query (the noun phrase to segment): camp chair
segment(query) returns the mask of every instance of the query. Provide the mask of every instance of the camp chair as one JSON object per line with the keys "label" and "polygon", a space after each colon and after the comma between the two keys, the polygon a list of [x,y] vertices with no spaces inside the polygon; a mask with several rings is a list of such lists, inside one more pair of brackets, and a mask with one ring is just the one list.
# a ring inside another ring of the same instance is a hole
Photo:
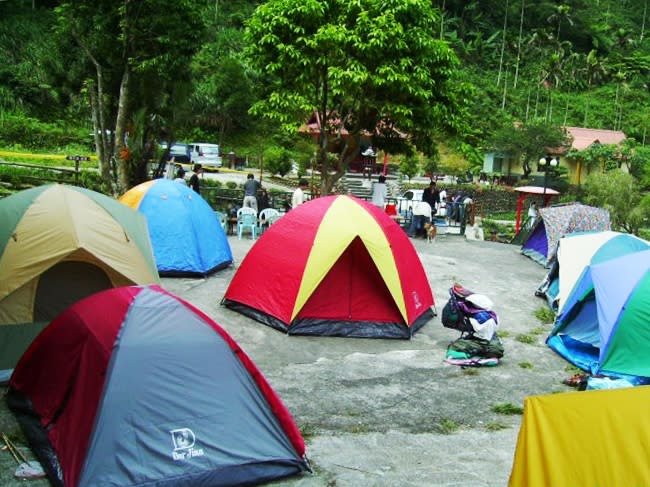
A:
{"label": "camp chair", "polygon": [[276,220],[280,218],[280,213],[277,209],[271,208],[265,208],[260,212],[259,217],[259,227],[260,233],[263,233],[264,229],[270,227]]}
{"label": "camp chair", "polygon": [[218,211],[214,211],[215,215],[219,221],[224,231],[228,230],[227,229],[227,217],[225,213]]}
{"label": "camp chair", "polygon": [[244,207],[237,210],[237,229],[238,239],[242,239],[242,233],[245,228],[249,228],[251,232],[253,240],[255,239],[257,234],[257,212],[253,209],[248,207]]}

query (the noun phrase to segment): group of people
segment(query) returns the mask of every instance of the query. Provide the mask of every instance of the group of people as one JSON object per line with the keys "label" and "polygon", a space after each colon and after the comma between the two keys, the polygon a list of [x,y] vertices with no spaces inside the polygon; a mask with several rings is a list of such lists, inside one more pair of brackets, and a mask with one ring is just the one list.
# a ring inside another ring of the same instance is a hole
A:
{"label": "group of people", "polygon": [[195,192],[200,194],[200,183],[199,176],[203,173],[203,169],[201,164],[195,164],[193,167],[193,173],[189,179],[189,181],[185,180],[186,171],[184,170],[182,166],[178,167],[174,181],[178,182],[182,184],[188,184]]}
{"label": "group of people", "polygon": [[[244,191],[244,195],[241,207],[249,207],[253,209],[257,212],[270,207],[269,195],[266,189],[262,186],[260,181],[256,180],[253,173],[249,173],[243,187]],[[186,172],[182,166],[178,166],[174,181],[188,185],[196,192],[200,194],[200,175],[204,172],[200,163],[193,166],[193,172],[189,180],[185,180]],[[285,209],[295,208],[306,201],[305,191],[309,186],[307,179],[301,178],[298,187],[293,191],[290,207]]]}
{"label": "group of people", "polygon": [[414,237],[424,232],[425,224],[434,222],[437,216],[447,216],[447,195],[446,190],[439,191],[435,181],[431,180],[428,187],[424,189],[422,196],[422,201],[417,202],[413,202],[412,215],[411,222],[407,232],[410,237]]}
{"label": "group of people", "polygon": [[[243,186],[244,192],[244,197],[242,206],[253,208],[256,212],[262,209],[270,207],[269,202],[268,194],[266,189],[262,187],[261,183],[255,179],[254,174],[248,173],[246,181]],[[307,179],[301,178],[297,188],[293,191],[290,208],[284,208],[288,210],[295,208],[306,201],[305,191],[309,185]]]}
{"label": "group of people", "polygon": [[[448,196],[446,189],[438,190],[435,180],[431,180],[427,188],[423,190],[422,201],[413,201],[411,222],[407,230],[409,236],[413,237],[424,233],[425,224],[434,222],[437,217],[450,219],[450,221],[463,222],[469,219],[469,223],[473,225],[472,217],[473,201],[471,196],[461,191],[452,196]],[[387,195],[386,176],[380,175],[377,182],[373,184],[371,202],[381,208],[385,207]]]}

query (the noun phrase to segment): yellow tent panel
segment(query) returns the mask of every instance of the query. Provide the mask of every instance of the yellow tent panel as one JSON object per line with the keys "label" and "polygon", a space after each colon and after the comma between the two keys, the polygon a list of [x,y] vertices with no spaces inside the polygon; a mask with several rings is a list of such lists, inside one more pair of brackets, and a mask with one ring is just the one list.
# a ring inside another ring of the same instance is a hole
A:
{"label": "yellow tent panel", "polygon": [[529,397],[525,401],[525,409],[516,449],[509,487],[641,487],[650,486],[650,416],[647,411],[650,400],[650,386],[623,389],[577,392]]}

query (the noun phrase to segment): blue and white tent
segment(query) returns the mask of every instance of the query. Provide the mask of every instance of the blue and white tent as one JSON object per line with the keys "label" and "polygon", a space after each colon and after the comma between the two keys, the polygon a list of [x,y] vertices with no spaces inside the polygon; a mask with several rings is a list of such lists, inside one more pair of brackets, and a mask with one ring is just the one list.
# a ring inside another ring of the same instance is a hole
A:
{"label": "blue and white tent", "polygon": [[638,383],[647,383],[650,378],[650,250],[641,250],[587,266],[581,277],[568,296],[546,344],[575,365],[591,373],[636,378]]}
{"label": "blue and white tent", "polygon": [[577,282],[581,280],[589,265],[594,265],[627,254],[649,249],[650,243],[634,235],[612,231],[580,232],[564,236],[560,239],[557,252],[557,258],[539,290],[547,298],[550,308],[557,312],[561,312],[567,299]]}

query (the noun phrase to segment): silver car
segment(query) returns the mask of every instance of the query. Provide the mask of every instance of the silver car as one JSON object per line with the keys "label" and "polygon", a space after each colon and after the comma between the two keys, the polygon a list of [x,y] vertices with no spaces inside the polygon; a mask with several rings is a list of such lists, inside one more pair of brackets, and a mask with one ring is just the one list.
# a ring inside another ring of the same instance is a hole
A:
{"label": "silver car", "polygon": [[192,158],[192,162],[201,164],[203,168],[209,171],[211,169],[217,169],[222,167],[222,159],[220,153],[220,149],[218,144],[206,143],[199,142],[199,143],[194,142],[189,144],[191,148]]}

